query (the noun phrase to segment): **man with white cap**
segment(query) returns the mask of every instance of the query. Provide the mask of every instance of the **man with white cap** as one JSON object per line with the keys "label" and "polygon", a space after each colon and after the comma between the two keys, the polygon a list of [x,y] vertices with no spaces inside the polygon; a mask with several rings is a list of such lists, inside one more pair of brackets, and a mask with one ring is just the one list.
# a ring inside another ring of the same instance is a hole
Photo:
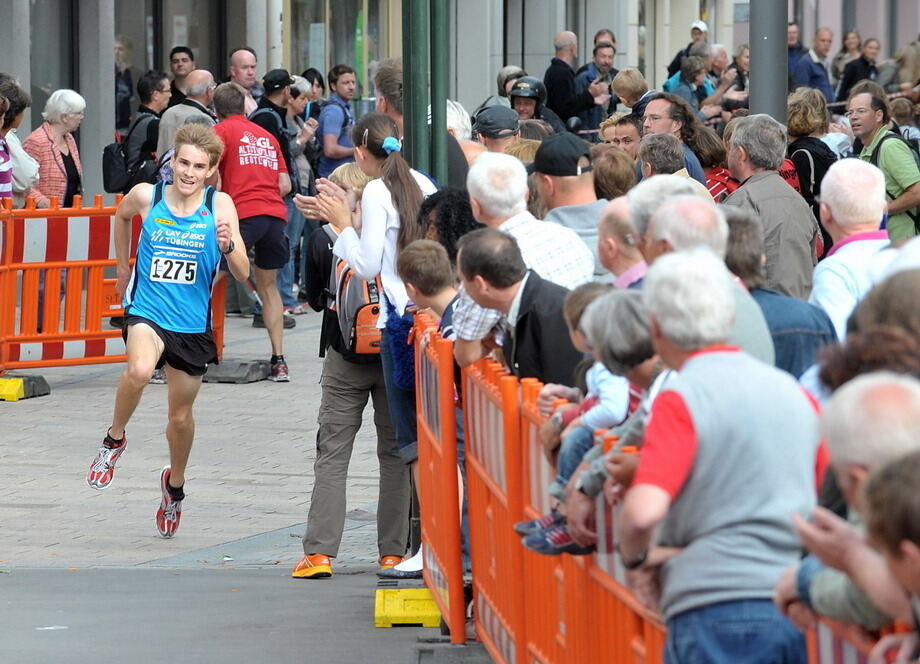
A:
{"label": "man with white cap", "polygon": [[690,49],[695,43],[707,41],[709,31],[708,26],[705,21],[698,19],[691,24],[691,43],[677,53],[671,62],[668,67],[668,76],[669,78],[679,71],[683,58],[688,56]]}

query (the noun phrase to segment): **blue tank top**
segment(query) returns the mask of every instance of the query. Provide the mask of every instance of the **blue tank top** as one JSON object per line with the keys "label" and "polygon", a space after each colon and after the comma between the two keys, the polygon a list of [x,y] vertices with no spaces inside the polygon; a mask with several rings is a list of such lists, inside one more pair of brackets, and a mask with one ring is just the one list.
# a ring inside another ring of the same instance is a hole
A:
{"label": "blue tank top", "polygon": [[214,214],[214,202],[215,190],[209,186],[205,189],[201,204],[191,216],[181,217],[174,215],[165,201],[163,182],[155,184],[151,207],[142,224],[135,266],[123,300],[126,314],[147,318],[166,330],[183,333],[202,333],[211,329],[211,295],[216,279],[221,256],[216,236],[216,220]]}

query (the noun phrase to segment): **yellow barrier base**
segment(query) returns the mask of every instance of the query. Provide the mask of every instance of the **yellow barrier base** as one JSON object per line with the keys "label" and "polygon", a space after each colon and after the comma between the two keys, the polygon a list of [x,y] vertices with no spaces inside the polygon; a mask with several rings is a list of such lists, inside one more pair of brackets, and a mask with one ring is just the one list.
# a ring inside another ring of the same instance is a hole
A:
{"label": "yellow barrier base", "polygon": [[5,401],[17,401],[23,399],[50,394],[50,388],[46,380],[40,376],[17,376],[9,375],[4,377],[0,377],[0,400]]}
{"label": "yellow barrier base", "polygon": [[25,393],[24,380],[21,378],[0,378],[0,400],[7,401],[16,401],[25,398]]}
{"label": "yellow barrier base", "polygon": [[420,625],[424,627],[440,627],[441,615],[436,603],[430,591],[426,587],[410,588],[399,588],[397,581],[379,581],[375,597],[375,627],[381,628],[392,627],[398,625]]}

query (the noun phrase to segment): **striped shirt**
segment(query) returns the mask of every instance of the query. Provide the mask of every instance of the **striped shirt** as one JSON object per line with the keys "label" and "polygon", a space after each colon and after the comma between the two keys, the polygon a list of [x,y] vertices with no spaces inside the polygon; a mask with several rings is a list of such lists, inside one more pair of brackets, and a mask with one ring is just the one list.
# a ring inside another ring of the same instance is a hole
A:
{"label": "striped shirt", "polygon": [[7,142],[4,138],[0,138],[0,198],[12,198],[12,160]]}
{"label": "striped shirt", "polygon": [[715,203],[720,203],[739,186],[738,182],[732,179],[728,170],[722,167],[716,166],[706,175],[706,186]]}

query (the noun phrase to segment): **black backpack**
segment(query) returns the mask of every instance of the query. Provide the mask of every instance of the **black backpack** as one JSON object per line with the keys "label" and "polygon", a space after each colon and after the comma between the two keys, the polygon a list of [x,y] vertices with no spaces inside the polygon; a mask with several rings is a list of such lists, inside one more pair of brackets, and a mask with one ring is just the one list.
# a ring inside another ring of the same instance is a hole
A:
{"label": "black backpack", "polygon": [[133,133],[139,126],[143,126],[145,130],[149,122],[155,118],[150,115],[148,122],[143,121],[149,114],[145,114],[136,120],[123,141],[110,143],[104,147],[102,158],[103,184],[104,190],[108,193],[127,193],[135,185],[142,182],[153,183],[157,181],[158,169],[157,162],[148,154],[146,158],[142,153],[131,164],[125,150]]}
{"label": "black backpack", "polygon": [[[893,139],[899,141],[907,145],[913,157],[918,170],[920,170],[920,142],[916,139],[907,140],[900,134],[893,131],[889,131],[882,136],[872,153],[870,157],[870,163],[878,168],[881,149],[885,141]],[[913,222],[916,230],[920,235],[920,206],[904,211]],[[889,200],[894,200],[896,197],[886,188],[886,195]]]}

